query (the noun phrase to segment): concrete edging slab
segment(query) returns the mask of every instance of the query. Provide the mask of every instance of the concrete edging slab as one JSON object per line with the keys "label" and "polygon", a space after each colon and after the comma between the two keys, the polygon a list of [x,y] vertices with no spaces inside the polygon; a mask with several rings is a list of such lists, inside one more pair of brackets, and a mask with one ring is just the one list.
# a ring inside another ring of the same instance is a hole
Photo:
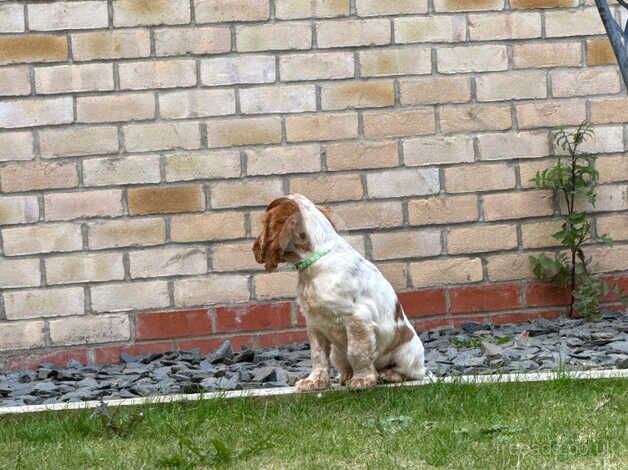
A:
{"label": "concrete edging slab", "polygon": [[[227,399],[253,397],[267,397],[297,394],[294,386],[268,389],[254,389],[193,394],[180,394],[150,397],[97,401],[91,401],[37,405],[29,405],[9,407],[0,407],[0,415],[35,413],[35,412],[92,409],[99,407],[103,402],[110,406],[134,406],[146,404],[158,404],[188,401],[210,400],[220,398]],[[434,383],[457,383],[474,384],[548,381],[561,377],[576,379],[628,378],[628,369],[614,369],[610,370],[596,370],[560,372],[556,371],[497,375],[474,375],[452,376],[440,378],[427,378],[417,381],[412,381],[395,384],[387,384],[379,385],[380,388],[403,387],[409,387],[427,385]],[[337,385],[332,387],[332,390],[343,390],[344,388]]]}

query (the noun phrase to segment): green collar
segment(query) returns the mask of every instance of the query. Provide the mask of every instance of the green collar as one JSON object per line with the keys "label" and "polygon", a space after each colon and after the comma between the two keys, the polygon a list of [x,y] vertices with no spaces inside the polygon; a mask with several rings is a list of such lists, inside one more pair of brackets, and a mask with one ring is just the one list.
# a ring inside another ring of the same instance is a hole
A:
{"label": "green collar", "polygon": [[330,253],[331,249],[320,251],[315,253],[310,257],[295,264],[295,268],[299,271],[303,271],[304,270],[329,253]]}

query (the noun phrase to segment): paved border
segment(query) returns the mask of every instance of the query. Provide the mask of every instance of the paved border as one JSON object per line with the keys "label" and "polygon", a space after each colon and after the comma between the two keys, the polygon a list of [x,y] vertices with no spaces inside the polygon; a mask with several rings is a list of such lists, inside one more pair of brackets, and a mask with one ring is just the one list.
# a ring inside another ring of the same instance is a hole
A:
{"label": "paved border", "polygon": [[[452,376],[441,378],[426,378],[422,380],[391,384],[379,385],[380,388],[421,386],[433,383],[465,383],[470,384],[547,381],[562,377],[577,379],[628,378],[628,369],[614,369],[612,370],[569,371],[565,372],[555,371],[517,374]],[[169,403],[187,401],[209,400],[220,398],[224,399],[289,395],[297,393],[294,387],[282,387],[269,389],[253,389],[192,394],[182,394],[126,399],[103,400],[109,406],[131,406],[136,405]],[[88,409],[96,408],[101,405],[102,401],[85,401],[83,402],[61,403],[38,405],[29,405],[10,407],[0,407],[0,415],[34,413],[34,412]],[[341,390],[345,387],[332,386],[332,390]]]}

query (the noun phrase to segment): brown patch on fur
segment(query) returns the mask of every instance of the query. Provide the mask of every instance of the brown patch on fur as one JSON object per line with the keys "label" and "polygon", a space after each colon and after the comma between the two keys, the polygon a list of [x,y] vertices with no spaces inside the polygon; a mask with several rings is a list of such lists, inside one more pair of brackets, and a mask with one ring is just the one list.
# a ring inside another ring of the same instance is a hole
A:
{"label": "brown patch on fur", "polygon": [[401,304],[397,300],[396,306],[395,315],[394,319],[397,321],[402,321],[406,318],[405,317]]}
{"label": "brown patch on fur", "polygon": [[402,325],[396,327],[395,332],[395,338],[389,346],[384,352],[384,354],[388,354],[392,352],[398,348],[402,345],[412,340],[415,334],[414,330],[405,323]]}

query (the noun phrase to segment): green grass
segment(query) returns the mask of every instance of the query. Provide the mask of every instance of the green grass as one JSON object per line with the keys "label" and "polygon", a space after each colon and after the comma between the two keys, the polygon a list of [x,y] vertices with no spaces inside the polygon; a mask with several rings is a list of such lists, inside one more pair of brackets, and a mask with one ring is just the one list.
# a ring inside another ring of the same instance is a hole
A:
{"label": "green grass", "polygon": [[146,469],[174,467],[183,468],[210,468],[216,465],[237,469],[424,468],[490,469],[625,468],[628,457],[628,389],[626,380],[617,379],[585,381],[560,378],[552,382],[479,385],[437,384],[411,389],[379,389],[361,393],[329,392],[324,394],[262,399],[217,400],[115,409],[110,423],[90,410],[0,417],[0,468],[47,469],[74,468],[95,468]]}

